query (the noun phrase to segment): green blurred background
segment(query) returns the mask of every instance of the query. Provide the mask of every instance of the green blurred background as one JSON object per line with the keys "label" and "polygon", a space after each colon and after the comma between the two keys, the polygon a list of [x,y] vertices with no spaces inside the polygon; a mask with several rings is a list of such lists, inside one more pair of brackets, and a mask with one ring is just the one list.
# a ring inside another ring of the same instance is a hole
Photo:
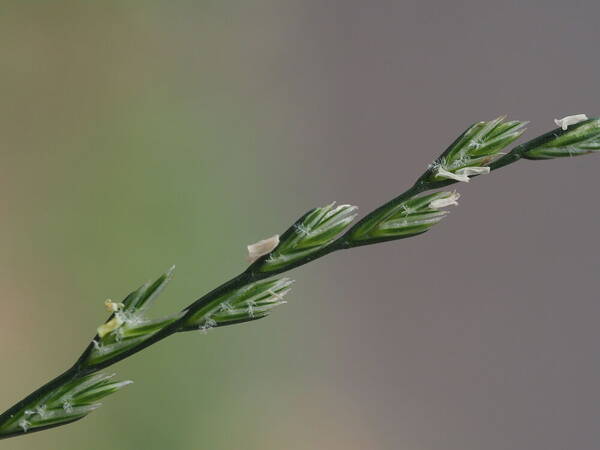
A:
{"label": "green blurred background", "polygon": [[[0,1],[0,207],[0,280],[3,290],[0,319],[0,409],[7,407],[70,365],[105,317],[104,298],[117,299],[176,263],[176,276],[156,307],[156,314],[174,312],[244,268],[245,245],[283,230],[306,209],[333,201],[357,203],[366,211],[401,191],[469,123],[507,113],[518,119],[534,119],[529,136],[549,130],[554,117],[577,113],[600,114],[597,2],[357,1]],[[173,337],[114,367],[121,379],[133,379],[136,384],[105,400],[105,406],[77,424],[0,443],[1,448],[21,450],[114,449],[344,449],[468,450],[597,448],[600,395],[596,388],[600,365],[597,353],[596,256],[600,247],[593,238],[600,219],[597,207],[597,158],[520,165],[463,187],[461,206],[443,226],[417,239],[335,255],[294,272],[297,283],[288,304],[263,321],[213,331]]]}

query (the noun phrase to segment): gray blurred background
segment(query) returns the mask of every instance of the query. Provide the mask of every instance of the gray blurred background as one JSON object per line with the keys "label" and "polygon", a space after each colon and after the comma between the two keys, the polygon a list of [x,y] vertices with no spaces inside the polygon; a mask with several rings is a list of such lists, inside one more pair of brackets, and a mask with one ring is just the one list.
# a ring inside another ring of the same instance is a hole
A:
{"label": "gray blurred background", "polygon": [[[503,114],[530,122],[528,138],[550,130],[553,118],[578,113],[600,116],[598,37],[599,3],[594,1],[256,1],[0,2],[0,209],[0,282],[3,290],[0,319],[0,409],[6,408],[72,363],[105,315],[101,304],[106,297],[118,298],[175,263],[177,275],[156,309],[159,314],[177,310],[244,268],[244,245],[283,230],[306,209],[335,200],[359,205],[364,213],[403,191],[468,124]],[[120,377],[137,383],[105,401],[105,406],[83,421],[67,427],[1,442],[2,449],[79,449],[416,450],[597,449],[600,438],[597,266],[598,250],[597,182],[600,160],[592,156],[559,161],[523,162],[458,187],[464,197],[445,222],[421,237],[332,255],[292,273],[298,282],[288,304],[265,320],[203,334],[175,336],[114,367]]]}

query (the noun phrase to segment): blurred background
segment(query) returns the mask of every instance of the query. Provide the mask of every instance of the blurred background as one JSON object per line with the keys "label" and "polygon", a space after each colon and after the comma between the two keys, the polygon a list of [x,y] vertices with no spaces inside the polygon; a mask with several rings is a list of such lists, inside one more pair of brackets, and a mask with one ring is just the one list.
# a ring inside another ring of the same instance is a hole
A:
{"label": "blurred background", "polygon": [[[529,138],[553,128],[553,118],[573,114],[600,115],[597,1],[273,1],[4,1],[0,9],[0,281],[2,288],[0,323],[0,409],[5,409],[73,363],[104,317],[103,300],[119,298],[176,263],[176,276],[156,306],[157,315],[175,311],[244,269],[245,245],[282,231],[305,210],[334,201],[358,204],[363,214],[404,190],[447,145],[472,122],[502,115],[530,121]],[[598,256],[598,159],[592,156],[558,161],[520,163],[459,188],[462,202],[443,223],[422,237],[335,254],[293,272],[298,281],[287,305],[265,320],[210,332],[175,336],[113,367],[121,379],[133,379],[136,384],[106,399],[104,407],[77,424],[2,442],[0,448],[20,450],[86,449],[415,450],[596,449],[600,439]]]}

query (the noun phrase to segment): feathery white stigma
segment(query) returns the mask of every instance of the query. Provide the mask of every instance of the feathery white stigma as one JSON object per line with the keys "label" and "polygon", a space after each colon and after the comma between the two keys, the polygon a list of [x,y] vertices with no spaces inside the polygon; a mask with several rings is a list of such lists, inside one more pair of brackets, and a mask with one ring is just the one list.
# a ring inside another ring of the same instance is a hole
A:
{"label": "feathery white stigma", "polygon": [[31,424],[28,420],[24,419],[23,419],[19,421],[18,426],[24,431],[22,432],[27,432],[29,429],[31,425]]}
{"label": "feathery white stigma", "polygon": [[276,248],[279,244],[279,235],[275,235],[271,237],[257,242],[253,244],[247,246],[248,254],[247,258],[248,262],[252,263],[262,256],[268,254]]}
{"label": "feathery white stigma", "polygon": [[561,130],[567,130],[568,126],[576,124],[589,119],[588,118],[585,114],[576,114],[578,115],[573,115],[567,116],[561,119],[554,119],[555,124],[560,127],[563,129]]}
{"label": "feathery white stigma", "polygon": [[434,200],[429,203],[429,207],[432,209],[440,209],[449,206],[457,206],[458,204],[457,200],[460,198],[460,194],[455,191],[448,193],[448,197],[439,198]]}

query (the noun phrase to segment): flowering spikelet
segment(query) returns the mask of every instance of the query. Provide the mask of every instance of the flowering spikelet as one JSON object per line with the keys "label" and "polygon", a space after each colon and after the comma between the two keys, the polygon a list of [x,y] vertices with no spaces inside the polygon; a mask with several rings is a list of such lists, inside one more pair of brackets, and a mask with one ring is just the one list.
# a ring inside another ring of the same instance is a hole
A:
{"label": "flowering spikelet", "polygon": [[271,249],[269,258],[256,269],[262,272],[275,272],[294,265],[297,261],[317,252],[332,242],[355,218],[357,207],[350,205],[338,205],[334,202],[323,207],[311,210],[294,223],[281,237],[279,245],[275,248]]}
{"label": "flowering spikelet", "polygon": [[84,363],[91,365],[100,363],[114,357],[119,354],[132,349],[141,344],[163,328],[169,325],[182,316],[182,312],[158,319],[149,319],[145,317],[145,313],[152,305],[172,277],[174,267],[171,267],[168,271],[160,276],[156,281],[146,283],[131,293],[121,302],[114,302],[108,298],[104,303],[106,309],[113,314],[108,321],[97,328],[98,338],[92,343],[93,347]]}
{"label": "flowering spikelet", "polygon": [[505,121],[504,116],[488,122],[478,122],[465,131],[430,167],[426,178],[430,181],[437,181],[448,180],[464,182],[469,182],[469,177],[489,173],[489,164],[502,156],[502,150],[521,136],[524,131],[525,122],[515,121]]}
{"label": "flowering spikelet", "polygon": [[600,119],[596,118],[589,119],[581,121],[581,118],[571,119],[567,117],[560,121],[562,129],[549,132],[522,145],[523,149],[522,156],[523,158],[536,160],[578,156],[592,153],[596,153],[600,151]]}
{"label": "flowering spikelet", "polygon": [[186,322],[184,329],[199,329],[204,332],[213,327],[253,320],[264,317],[269,314],[274,307],[286,303],[284,298],[290,291],[293,280],[285,278],[266,281],[259,281],[224,294],[208,304],[190,316]]}
{"label": "flowering spikelet", "polygon": [[423,233],[443,219],[448,212],[440,209],[449,206],[455,206],[460,195],[455,192],[444,191],[426,195],[417,195],[401,202],[391,202],[380,208],[353,228],[348,239],[353,246],[363,245],[408,237]]}
{"label": "flowering spikelet", "polygon": [[42,400],[31,403],[19,413],[15,414],[7,421],[0,425],[0,435],[13,433],[18,430],[24,433],[40,428],[71,422],[83,417],[100,406],[97,401],[131,383],[131,381],[115,382],[111,380],[114,375],[94,374],[71,380],[47,393]]}

